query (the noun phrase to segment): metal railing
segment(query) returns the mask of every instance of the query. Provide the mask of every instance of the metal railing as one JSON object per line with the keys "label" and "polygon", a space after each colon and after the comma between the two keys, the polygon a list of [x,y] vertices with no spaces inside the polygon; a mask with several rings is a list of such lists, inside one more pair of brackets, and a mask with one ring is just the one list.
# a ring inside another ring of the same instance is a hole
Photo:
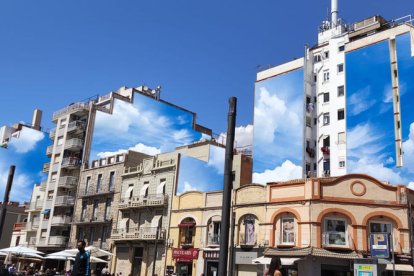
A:
{"label": "metal railing", "polygon": [[67,216],[53,216],[51,221],[51,225],[54,226],[65,225],[69,225],[71,222],[71,217]]}
{"label": "metal railing", "polygon": [[119,209],[129,209],[146,207],[151,206],[162,206],[168,203],[168,195],[162,194],[152,194],[145,197],[140,197],[122,198],[121,201],[118,206]]}
{"label": "metal railing", "polygon": [[31,210],[41,210],[43,206],[43,202],[42,201],[39,201],[35,202],[31,202],[28,209]]}
{"label": "metal railing", "polygon": [[62,176],[64,177],[60,177],[58,183],[58,187],[71,188],[75,188],[77,186],[78,178],[73,176]]}
{"label": "metal railing", "polygon": [[47,147],[46,151],[46,155],[50,156],[52,154],[54,145],[51,145]]}
{"label": "metal railing", "polygon": [[26,223],[26,230],[28,230],[29,231],[38,229],[40,223],[40,219],[38,218],[36,218],[31,221]]}
{"label": "metal railing", "polygon": [[53,236],[49,237],[49,245],[54,246],[66,246],[68,239],[68,237],[64,236]]}
{"label": "metal railing", "polygon": [[[157,236],[156,234],[157,232],[157,227],[133,227],[128,229],[124,228],[114,228],[112,231],[111,239],[116,240],[155,240]],[[158,234],[158,239],[165,239],[165,232],[166,234],[165,228],[160,228]]]}
{"label": "metal railing", "polygon": [[220,235],[216,234],[209,234],[208,236],[207,245],[219,245],[220,243]]}
{"label": "metal railing", "polygon": [[50,167],[50,163],[44,163],[43,166],[42,172],[47,173],[49,172]]}
{"label": "metal railing", "polygon": [[61,165],[62,168],[69,167],[76,167],[81,165],[81,160],[78,158],[73,157],[69,157],[67,158],[63,158]]}
{"label": "metal railing", "polygon": [[55,206],[70,206],[74,205],[75,198],[72,196],[57,196],[55,202]]}
{"label": "metal railing", "polygon": [[86,123],[81,121],[73,121],[69,123],[67,127],[67,131],[68,133],[74,131],[79,130],[83,131],[85,129]]}
{"label": "metal railing", "polygon": [[88,110],[89,106],[89,102],[79,102],[70,105],[57,111],[53,113],[52,120],[55,121],[61,116],[70,113],[84,110]]}
{"label": "metal railing", "polygon": [[139,173],[143,171],[143,165],[142,163],[137,166],[135,167],[126,167],[124,171],[124,174]]}
{"label": "metal railing", "polygon": [[67,149],[79,149],[83,147],[84,141],[81,139],[77,138],[73,138],[66,141],[65,144],[64,148]]}

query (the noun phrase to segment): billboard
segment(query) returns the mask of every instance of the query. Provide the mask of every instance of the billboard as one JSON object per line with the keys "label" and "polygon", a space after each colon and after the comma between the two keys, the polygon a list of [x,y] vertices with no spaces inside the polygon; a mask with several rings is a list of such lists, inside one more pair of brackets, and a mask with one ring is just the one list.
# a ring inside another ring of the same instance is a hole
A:
{"label": "billboard", "polygon": [[181,194],[185,192],[192,191],[206,192],[222,190],[224,181],[224,166],[225,150],[224,148],[212,145],[206,145],[204,151],[206,153],[196,157],[188,154],[180,154],[180,160],[177,189],[177,194]]}
{"label": "billboard", "polygon": [[255,88],[254,111],[254,132],[253,155],[254,159],[253,166],[253,182],[264,184],[270,181],[284,181],[293,179],[302,178],[302,154],[304,117],[303,86],[303,69],[301,68],[256,83]]}
{"label": "billboard", "polygon": [[114,99],[113,113],[109,114],[101,111],[97,111],[92,141],[90,160],[94,160],[133,150],[151,155],[173,151],[177,147],[190,144],[203,138],[203,134],[193,129],[194,119],[194,114],[190,112],[135,92],[132,103],[117,99]]}
{"label": "billboard", "polygon": [[50,161],[46,154],[47,147],[52,144],[52,143],[47,134],[41,131],[35,130],[31,128],[23,126],[21,130],[17,132],[15,132],[7,144],[7,148],[0,148],[0,198],[3,199],[8,176],[9,168],[11,165],[15,165],[16,167],[13,183],[10,196],[10,201],[20,201],[18,202],[30,201],[32,191],[34,184],[40,184],[40,182],[47,179],[47,175],[42,172],[42,165]]}
{"label": "billboard", "polygon": [[414,99],[414,95],[412,77],[414,73],[414,60],[411,56],[410,49],[410,40],[409,33],[396,38],[399,82],[401,99],[401,124],[403,139],[402,149],[403,153],[403,167],[397,169],[395,146],[393,98],[392,89],[389,42],[387,40],[350,52],[346,54],[346,109],[347,139],[347,173],[362,173],[370,175],[378,179],[396,184],[409,183],[414,181],[414,123],[411,133],[410,129],[414,119],[410,106]]}

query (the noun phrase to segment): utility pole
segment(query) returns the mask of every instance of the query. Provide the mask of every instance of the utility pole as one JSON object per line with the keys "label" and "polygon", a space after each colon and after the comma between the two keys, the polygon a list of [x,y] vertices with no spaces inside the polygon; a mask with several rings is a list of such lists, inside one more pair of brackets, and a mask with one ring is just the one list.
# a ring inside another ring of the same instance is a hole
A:
{"label": "utility pole", "polygon": [[3,229],[6,213],[7,209],[7,205],[9,201],[9,196],[11,189],[13,181],[15,170],[15,165],[11,165],[9,171],[9,173],[5,191],[4,198],[1,210],[0,219],[0,239],[1,237],[1,233],[3,233]]}
{"label": "utility pole", "polygon": [[224,187],[222,203],[221,230],[219,260],[218,276],[227,276],[228,261],[229,239],[230,223],[231,201],[232,190],[233,174],[232,170],[233,156],[234,144],[235,130],[236,114],[237,98],[232,96],[229,100],[228,125],[226,141],[225,159],[224,176]]}

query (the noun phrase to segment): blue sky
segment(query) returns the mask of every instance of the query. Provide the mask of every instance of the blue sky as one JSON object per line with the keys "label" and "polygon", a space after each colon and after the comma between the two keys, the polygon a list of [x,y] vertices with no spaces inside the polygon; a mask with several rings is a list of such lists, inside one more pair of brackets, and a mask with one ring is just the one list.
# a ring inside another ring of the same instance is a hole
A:
{"label": "blue sky", "polygon": [[[401,99],[402,104],[401,109],[403,137],[404,168],[396,168],[395,158],[394,127],[391,80],[389,49],[388,40],[346,54],[347,112],[347,136],[348,172],[366,173],[382,180],[397,184],[405,184],[414,181],[414,167],[412,163],[414,159],[414,116],[410,107],[414,101],[414,92],[411,78],[414,74],[414,59],[410,57],[409,37],[405,35],[397,38],[397,50]],[[412,123],[412,134],[410,134],[410,127]]]}
{"label": "blue sky", "polygon": [[266,183],[270,181],[284,181],[302,177],[302,163],[303,119],[303,69],[299,69],[256,83],[255,99],[254,136],[254,142],[253,183]]}
{"label": "blue sky", "polygon": [[4,193],[4,188],[6,184],[10,165],[15,165],[16,167],[10,198],[11,201],[26,201],[30,199],[32,188],[34,184],[38,184],[47,178],[46,174],[42,173],[43,164],[49,161],[49,158],[45,155],[47,146],[50,145],[50,140],[47,134],[39,131],[34,130],[29,128],[23,127],[18,136],[18,138],[12,138],[8,145],[8,149],[0,148],[0,197],[3,201]]}

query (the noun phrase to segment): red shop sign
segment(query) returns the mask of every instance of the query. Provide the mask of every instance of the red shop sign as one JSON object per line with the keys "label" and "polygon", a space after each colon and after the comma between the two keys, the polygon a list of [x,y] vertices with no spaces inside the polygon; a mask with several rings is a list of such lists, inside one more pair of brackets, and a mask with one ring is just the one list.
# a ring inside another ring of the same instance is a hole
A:
{"label": "red shop sign", "polygon": [[173,254],[172,254],[174,259],[188,259],[192,260],[193,259],[198,259],[198,249],[194,248],[188,249],[182,249],[174,248],[173,250]]}

